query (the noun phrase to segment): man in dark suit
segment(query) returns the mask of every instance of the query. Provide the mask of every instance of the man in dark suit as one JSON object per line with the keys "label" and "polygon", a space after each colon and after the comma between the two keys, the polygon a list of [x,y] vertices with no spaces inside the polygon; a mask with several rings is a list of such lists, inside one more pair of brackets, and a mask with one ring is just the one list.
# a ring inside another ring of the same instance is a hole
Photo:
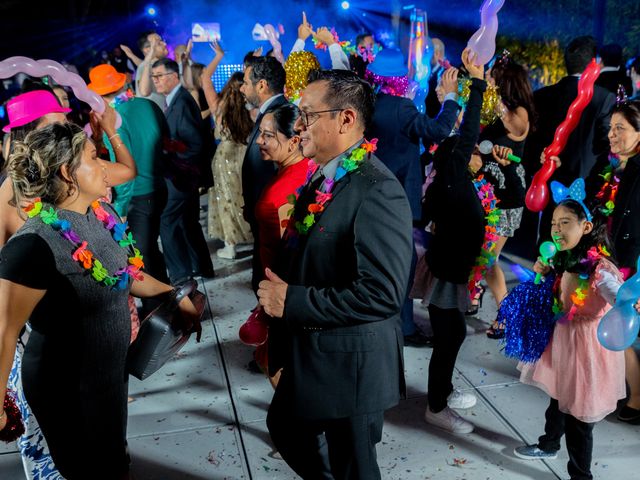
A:
{"label": "man in dark suit", "polygon": [[[414,222],[420,222],[422,207],[422,186],[424,182],[424,174],[420,157],[420,142],[422,141],[426,148],[447,138],[453,129],[459,110],[457,101],[457,70],[451,69],[443,78],[443,87],[445,94],[445,100],[436,117],[432,118],[419,112],[413,102],[403,96],[405,92],[399,86],[398,78],[406,77],[408,73],[407,65],[401,52],[394,49],[385,49],[380,52],[373,63],[367,67],[378,90],[376,97],[375,110],[371,124],[367,131],[367,138],[378,138],[376,155],[396,176],[406,192],[411,208]],[[419,346],[430,345],[429,339],[420,333],[413,320],[413,299],[407,299],[402,311],[403,331],[406,345]]]}
{"label": "man in dark suit", "polygon": [[[313,159],[319,167],[301,192],[296,204],[291,224],[301,227],[312,203],[317,204],[320,192],[332,195],[306,232],[297,234],[297,229],[286,231],[276,273],[267,270],[258,292],[260,304],[271,317],[269,340],[269,368],[272,373],[283,368],[267,418],[267,426],[276,447],[290,466],[303,478],[380,479],[375,446],[381,440],[384,410],[396,405],[404,388],[400,310],[405,297],[412,254],[411,214],[405,193],[394,175],[372,154],[359,155],[371,144],[362,144],[365,127],[372,117],[374,97],[369,85],[352,72],[340,70],[314,72],[300,102],[301,116],[296,125],[301,132],[301,143],[304,155]],[[353,171],[344,172],[356,158],[362,158]]]}
{"label": "man in dark suit", "polygon": [[249,63],[244,72],[244,82],[240,89],[247,102],[260,110],[253,129],[250,135],[242,167],[242,185],[244,204],[244,218],[250,225],[254,239],[254,245],[252,283],[253,289],[257,292],[257,286],[263,275],[263,269],[260,263],[258,252],[259,241],[255,215],[255,206],[264,188],[274,176],[276,171],[272,162],[267,162],[262,159],[256,140],[259,134],[260,123],[265,113],[287,103],[283,93],[285,82],[285,70],[278,60],[273,57],[254,57],[249,59]]}
{"label": "man in dark suit", "polygon": [[160,234],[167,266],[172,283],[180,283],[193,276],[214,277],[214,271],[209,251],[199,220],[199,184],[208,167],[210,158],[206,129],[197,104],[188,91],[181,86],[179,77],[178,64],[174,61],[166,58],[153,63],[151,77],[157,92],[165,95],[167,104],[165,115],[169,129],[170,138],[165,143],[165,148],[169,154],[166,183],[168,192],[167,204],[161,216]]}
{"label": "man in dark suit", "polygon": [[[537,90],[534,94],[534,99],[538,120],[536,128],[527,139],[523,162],[528,174],[532,176],[540,167],[540,157],[543,149],[552,143],[557,126],[565,119],[569,107],[578,95],[578,83],[580,75],[592,59],[596,57],[596,43],[594,37],[584,36],[573,39],[566,48],[564,54],[568,75],[554,85]],[[608,134],[611,108],[615,105],[615,96],[603,88],[596,85],[592,99],[583,112],[577,126],[569,137],[565,148],[560,155],[561,165],[555,172],[551,179],[568,185],[578,177],[585,178],[597,162],[606,162],[609,150]],[[551,205],[545,211],[540,224],[540,238],[545,239],[550,235]]]}
{"label": "man in dark suit", "polygon": [[625,66],[623,60],[623,50],[621,46],[617,44],[606,44],[600,50],[600,54],[602,66],[601,72],[596,81],[596,84],[617,95],[619,86],[621,86],[625,89],[625,93],[630,96],[632,93],[632,85],[630,77],[627,75]]}

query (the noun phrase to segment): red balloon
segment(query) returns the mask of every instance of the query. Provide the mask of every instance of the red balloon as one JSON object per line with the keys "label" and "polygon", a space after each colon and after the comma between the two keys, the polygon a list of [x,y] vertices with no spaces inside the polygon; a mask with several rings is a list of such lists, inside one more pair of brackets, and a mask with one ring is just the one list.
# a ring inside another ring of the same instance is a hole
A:
{"label": "red balloon", "polygon": [[556,163],[550,160],[550,156],[559,156],[564,149],[570,134],[576,127],[584,110],[591,100],[594,92],[594,84],[600,72],[600,66],[594,58],[583,72],[578,83],[578,95],[569,108],[565,119],[556,129],[553,141],[549,146],[544,149],[544,156],[546,160],[541,169],[537,172],[527,193],[525,201],[527,208],[536,212],[543,210],[547,205],[549,198],[549,191],[547,183],[555,171]]}
{"label": "red balloon", "polygon": [[268,324],[263,310],[261,308],[254,311],[243,325],[242,324],[239,330],[239,335],[240,339],[244,344],[252,346],[258,346],[265,343],[268,337]]}

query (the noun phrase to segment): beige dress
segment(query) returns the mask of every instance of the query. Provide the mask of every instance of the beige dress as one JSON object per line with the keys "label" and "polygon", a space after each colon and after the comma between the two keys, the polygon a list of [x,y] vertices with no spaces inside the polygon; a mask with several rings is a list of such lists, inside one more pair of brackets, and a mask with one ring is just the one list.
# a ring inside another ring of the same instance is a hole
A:
{"label": "beige dress", "polygon": [[208,216],[208,234],[213,238],[219,238],[230,244],[249,243],[253,241],[249,225],[243,218],[243,204],[241,174],[242,164],[247,146],[236,143],[220,128],[220,122],[216,122],[215,135],[222,140],[218,146],[212,162],[212,167],[214,182],[214,186],[209,189]]}

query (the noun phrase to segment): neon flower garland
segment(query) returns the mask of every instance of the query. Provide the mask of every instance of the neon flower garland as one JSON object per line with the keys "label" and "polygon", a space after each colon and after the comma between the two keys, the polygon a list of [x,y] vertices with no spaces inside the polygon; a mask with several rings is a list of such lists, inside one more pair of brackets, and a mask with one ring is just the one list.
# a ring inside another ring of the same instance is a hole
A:
{"label": "neon flower garland", "polygon": [[[578,285],[570,297],[572,304],[567,314],[563,318],[559,318],[559,321],[566,320],[571,321],[580,307],[584,306],[589,288],[589,278],[590,274],[585,272],[593,272],[598,261],[602,258],[611,256],[610,252],[602,245],[590,248],[587,252],[587,258],[579,262],[585,267],[583,272],[578,274]],[[561,317],[564,311],[564,307],[559,297],[559,291],[561,276],[557,276],[553,289],[554,293],[554,303],[552,309],[556,317]]]}
{"label": "neon flower garland", "polygon": [[[340,41],[337,32],[333,26],[330,30],[335,42],[343,49],[350,45],[350,41]],[[315,38],[315,35],[312,39],[313,44],[316,49],[325,50],[325,52],[328,48],[327,44]]]}
{"label": "neon flower garland", "polygon": [[128,266],[120,269],[111,276],[107,270],[88,248],[88,241],[82,241],[75,231],[71,227],[71,223],[67,220],[60,220],[52,206],[45,210],[40,198],[36,198],[32,203],[23,209],[31,219],[38,215],[43,222],[56,230],[76,248],[72,255],[73,260],[81,264],[83,268],[89,271],[96,282],[104,284],[117,290],[123,290],[127,288],[130,277],[141,281],[143,277],[140,271],[144,266],[143,258],[139,250],[134,246],[136,242],[129,231],[127,234],[127,222],[120,223],[96,201],[90,205],[97,219],[101,221],[106,229],[110,231],[115,241],[123,248],[133,248],[134,255],[128,258]]}
{"label": "neon flower garland", "polygon": [[611,154],[609,157],[610,164],[606,166],[600,175],[604,180],[604,182],[596,197],[601,203],[600,212],[605,216],[609,217],[613,213],[615,206],[615,201],[619,186],[620,177],[614,173],[620,164],[619,158]]}
{"label": "neon flower garland", "polygon": [[362,144],[357,148],[351,151],[349,155],[342,158],[342,161],[336,170],[334,179],[325,178],[324,183],[326,193],[316,189],[316,195],[315,202],[310,204],[307,208],[307,213],[301,222],[295,220],[293,214],[297,200],[301,192],[308,184],[312,177],[320,166],[312,160],[309,160],[306,182],[293,194],[289,195],[288,201],[292,206],[287,223],[287,238],[291,240],[300,235],[306,234],[316,222],[319,215],[325,210],[327,205],[332,199],[332,191],[336,182],[349,173],[358,169],[364,160],[365,156],[369,155],[377,149],[377,138],[370,141],[364,140]]}
{"label": "neon flower garland", "polygon": [[476,259],[475,266],[472,268],[468,283],[468,288],[471,299],[475,298],[480,290],[479,282],[484,278],[488,269],[492,267],[495,261],[496,257],[494,252],[498,238],[496,231],[501,212],[496,205],[498,201],[494,193],[492,185],[481,175],[473,180],[473,184],[476,190],[484,210],[486,223],[485,228],[485,233],[480,255]]}
{"label": "neon flower garland", "polygon": [[136,97],[131,89],[127,89],[126,91],[119,95],[118,95],[112,99],[109,103],[109,105],[113,108],[115,108],[120,105],[129,101]]}

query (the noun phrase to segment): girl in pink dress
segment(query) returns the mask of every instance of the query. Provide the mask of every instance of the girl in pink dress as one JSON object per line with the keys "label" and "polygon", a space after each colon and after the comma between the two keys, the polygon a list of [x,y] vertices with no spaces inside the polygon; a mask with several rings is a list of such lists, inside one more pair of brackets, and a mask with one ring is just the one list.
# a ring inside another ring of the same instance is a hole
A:
{"label": "girl in pink dress", "polygon": [[[545,431],[536,444],[517,447],[514,452],[517,457],[525,459],[555,458],[560,447],[560,439],[565,435],[569,456],[568,471],[572,479],[593,479],[590,470],[593,446],[592,431],[596,423],[615,410],[619,399],[625,398],[624,353],[607,350],[598,342],[597,329],[600,320],[611,307],[622,281],[622,276],[611,260],[606,225],[601,218],[593,218],[584,203],[584,182],[580,178],[568,189],[562,190],[563,199],[559,199],[554,191],[554,199],[560,202],[553,213],[552,236],[558,250],[553,262],[556,271],[554,309],[558,316],[552,338],[539,360],[533,364],[520,363],[521,382],[542,388],[551,398],[545,416]],[[534,267],[536,273],[546,274],[552,269],[538,261]]]}

